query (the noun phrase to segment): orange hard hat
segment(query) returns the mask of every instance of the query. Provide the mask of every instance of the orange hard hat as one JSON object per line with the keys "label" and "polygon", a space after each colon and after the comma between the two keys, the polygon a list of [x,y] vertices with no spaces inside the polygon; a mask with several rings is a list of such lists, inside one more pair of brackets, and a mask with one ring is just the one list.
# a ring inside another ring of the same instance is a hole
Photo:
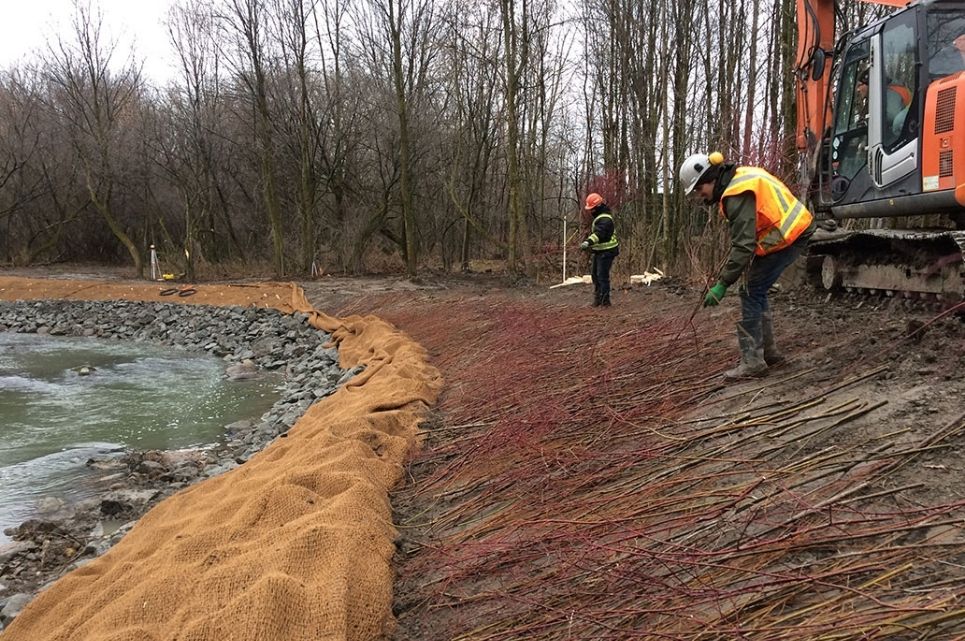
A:
{"label": "orange hard hat", "polygon": [[601,195],[597,193],[591,193],[587,195],[585,203],[585,209],[590,210],[594,209],[603,203],[604,201]]}

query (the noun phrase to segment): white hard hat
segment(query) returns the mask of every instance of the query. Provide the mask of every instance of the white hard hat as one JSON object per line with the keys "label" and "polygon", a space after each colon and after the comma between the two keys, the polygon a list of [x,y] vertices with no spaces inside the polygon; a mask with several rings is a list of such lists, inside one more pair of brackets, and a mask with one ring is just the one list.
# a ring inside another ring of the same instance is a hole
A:
{"label": "white hard hat", "polygon": [[702,175],[712,166],[708,154],[698,153],[689,156],[682,164],[679,171],[679,178],[685,194],[693,191]]}

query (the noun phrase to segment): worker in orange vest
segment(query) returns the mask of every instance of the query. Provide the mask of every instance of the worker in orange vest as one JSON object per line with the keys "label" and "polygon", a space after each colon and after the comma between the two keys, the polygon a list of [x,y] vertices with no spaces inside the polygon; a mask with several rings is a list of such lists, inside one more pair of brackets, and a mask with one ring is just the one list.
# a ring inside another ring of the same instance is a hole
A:
{"label": "worker in orange vest", "polygon": [[737,367],[724,373],[730,379],[765,375],[768,367],[784,360],[776,348],[773,331],[773,319],[768,300],[768,291],[784,271],[802,252],[815,227],[812,215],[783,182],[761,168],[724,163],[722,154],[716,152],[709,154],[693,154],[684,161],[678,174],[685,193],[694,194],[707,205],[718,205],[720,213],[730,225],[731,252],[716,282],[705,296],[704,306],[717,306],[729,288],[746,272],[745,280],[740,290],[742,318],[737,327],[740,361]]}

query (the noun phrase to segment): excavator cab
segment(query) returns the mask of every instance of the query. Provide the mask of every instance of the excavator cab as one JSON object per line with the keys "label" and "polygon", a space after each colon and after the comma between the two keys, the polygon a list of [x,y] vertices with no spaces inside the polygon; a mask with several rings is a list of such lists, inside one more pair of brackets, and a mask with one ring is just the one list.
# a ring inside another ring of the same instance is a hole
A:
{"label": "excavator cab", "polygon": [[[829,238],[815,237],[811,244],[812,263],[819,264],[823,286],[955,300],[965,295],[965,232],[956,230],[965,222],[965,1],[934,0],[909,5],[878,21],[845,34],[835,41],[830,72],[822,69],[827,53],[813,54],[827,45],[800,41],[804,56],[799,86],[799,142],[809,183],[809,202],[819,217],[842,219],[870,219],[870,223]],[[831,7],[826,0],[816,10],[804,0],[812,15],[824,16]],[[817,90],[824,98],[823,104],[814,98]],[[823,38],[827,33],[812,29]]]}
{"label": "excavator cab", "polygon": [[867,171],[867,151],[869,139],[869,93],[867,84],[869,77],[869,41],[864,39],[848,47],[843,64],[839,67],[837,97],[829,138],[825,145],[824,169],[823,176],[829,177],[830,201],[840,202],[850,196],[853,201],[867,192],[870,186],[870,176]]}
{"label": "excavator cab", "polygon": [[[961,51],[955,43],[958,36],[965,36],[965,2],[934,2],[906,7],[886,18],[845,35],[837,44],[831,76],[830,123],[824,135],[812,198],[818,211],[828,211],[836,218],[903,216],[919,212],[942,213],[965,211],[965,73],[965,37],[960,41]],[[956,198],[956,187],[964,186]]]}

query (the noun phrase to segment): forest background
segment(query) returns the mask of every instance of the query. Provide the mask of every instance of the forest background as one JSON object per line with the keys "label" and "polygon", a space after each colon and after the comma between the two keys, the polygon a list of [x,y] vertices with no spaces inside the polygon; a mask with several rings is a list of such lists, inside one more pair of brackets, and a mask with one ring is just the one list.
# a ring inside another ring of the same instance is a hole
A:
{"label": "forest background", "polygon": [[[600,191],[618,212],[621,269],[636,272],[656,267],[681,275],[707,272],[727,247],[721,221],[680,194],[675,176],[681,161],[691,152],[721,150],[730,161],[763,165],[796,186],[796,153],[794,148],[795,8],[793,0],[585,0],[182,0],[169,12],[167,28],[179,73],[161,85],[145,76],[135,48],[129,56],[107,32],[97,4],[76,2],[70,31],[47,42],[35,57],[0,72],[0,262],[18,266],[80,261],[127,265],[143,277],[154,244],[166,268],[192,279],[205,274],[267,272],[277,277],[329,273],[457,271],[496,261],[517,275],[557,277],[564,243],[575,248],[585,193]],[[843,28],[866,21],[876,8],[854,1],[840,17]]]}

